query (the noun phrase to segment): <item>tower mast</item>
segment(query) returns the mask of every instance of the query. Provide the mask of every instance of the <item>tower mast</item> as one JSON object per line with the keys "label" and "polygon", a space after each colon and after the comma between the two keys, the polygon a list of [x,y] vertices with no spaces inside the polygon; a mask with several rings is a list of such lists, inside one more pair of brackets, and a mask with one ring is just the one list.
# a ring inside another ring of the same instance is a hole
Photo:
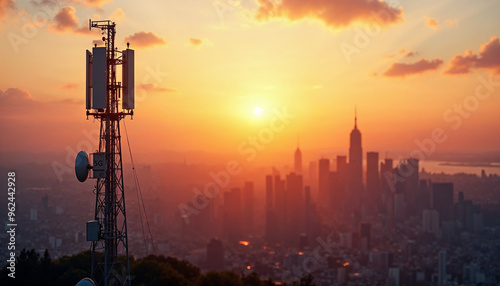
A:
{"label": "tower mast", "polygon": [[[118,51],[115,47],[116,24],[110,20],[100,21],[89,21],[89,29],[97,28],[102,30],[105,47],[94,47],[93,52],[87,52],[87,117],[92,116],[100,121],[99,151],[93,154],[93,159],[89,168],[93,170],[92,178],[98,179],[94,191],[96,200],[94,220],[87,222],[87,240],[91,242],[92,259],[91,266],[91,278],[98,285],[110,286],[115,285],[131,285],[130,272],[127,227],[121,148],[120,121],[128,115],[133,116],[134,100],[134,51],[129,49]],[[123,65],[123,79],[121,83],[116,80],[116,65]],[[122,108],[120,109],[118,103],[123,88]]]}

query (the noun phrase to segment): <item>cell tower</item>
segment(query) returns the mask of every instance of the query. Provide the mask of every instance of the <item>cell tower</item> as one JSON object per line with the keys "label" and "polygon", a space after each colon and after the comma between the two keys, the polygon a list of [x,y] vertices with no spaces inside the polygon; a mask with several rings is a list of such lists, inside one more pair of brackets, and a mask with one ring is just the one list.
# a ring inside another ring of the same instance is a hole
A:
{"label": "cell tower", "polygon": [[[91,278],[98,285],[131,285],[130,274],[126,213],[122,163],[120,121],[128,115],[133,116],[134,102],[134,51],[128,48],[119,52],[115,46],[115,23],[108,20],[102,21],[89,21],[89,29],[98,28],[102,30],[104,47],[93,47],[92,52],[86,50],[86,101],[87,117],[92,116],[100,121],[99,151],[89,155],[91,160],[83,150],[78,153],[75,163],[75,170],[77,178],[82,182],[89,178],[98,179],[94,190],[96,202],[94,219],[87,223],[87,241],[91,241],[92,257]],[[116,81],[116,65],[122,65],[122,83]],[[122,105],[120,110],[119,105],[120,96]]]}

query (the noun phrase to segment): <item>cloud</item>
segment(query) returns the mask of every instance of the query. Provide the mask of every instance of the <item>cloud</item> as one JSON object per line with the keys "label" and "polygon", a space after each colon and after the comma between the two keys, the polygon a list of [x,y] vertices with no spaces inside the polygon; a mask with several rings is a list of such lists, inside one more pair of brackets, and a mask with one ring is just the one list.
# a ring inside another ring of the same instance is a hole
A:
{"label": "cloud", "polygon": [[75,14],[76,11],[74,7],[68,6],[69,7],[64,7],[57,11],[55,17],[54,15],[54,20],[55,24],[52,26],[56,31],[60,32],[64,32],[71,31],[77,28],[78,24],[78,19]]}
{"label": "cloud", "polygon": [[259,6],[255,16],[257,20],[261,21],[268,20],[272,18],[285,18],[294,21],[309,18],[317,19],[321,21],[329,27],[335,28],[348,26],[356,22],[371,24],[378,24],[382,26],[386,26],[403,21],[403,10],[389,6],[386,2],[375,0],[311,0],[307,1],[301,0],[282,0],[278,2],[273,0],[256,0]]}
{"label": "cloud", "polygon": [[117,8],[117,9],[113,11],[109,17],[110,20],[117,23],[121,23],[122,21],[126,19],[126,16],[124,12],[121,8]]}
{"label": "cloud", "polygon": [[66,90],[70,90],[75,89],[79,86],[75,83],[70,83],[66,84],[62,86],[59,87],[59,89]]}
{"label": "cloud", "polygon": [[485,44],[480,46],[479,54],[477,55],[471,50],[466,50],[463,55],[456,55],[453,57],[444,73],[453,75],[460,74],[465,74],[469,73],[472,68],[484,68],[492,70],[496,74],[500,74],[500,40],[496,37],[492,37],[489,42]]}
{"label": "cloud", "polygon": [[132,45],[134,45],[138,47],[150,47],[156,45],[162,45],[166,44],[166,41],[162,38],[151,32],[140,31],[136,33],[125,38],[125,42],[129,42]]}
{"label": "cloud", "polygon": [[15,105],[30,104],[34,102],[34,101],[29,91],[26,90],[21,88],[9,88],[4,92],[0,90],[0,102],[2,106]]}
{"label": "cloud", "polygon": [[437,20],[433,18],[427,18],[427,20],[426,25],[431,28],[435,30],[437,30],[439,28],[439,24]]}
{"label": "cloud", "polygon": [[410,51],[404,56],[407,57],[412,57],[417,53],[415,53],[411,51]]}
{"label": "cloud", "polygon": [[77,4],[82,4],[89,7],[95,7],[100,8],[104,5],[113,2],[112,0],[68,0],[69,2]]}
{"label": "cloud", "polygon": [[145,83],[143,84],[139,84],[137,87],[138,90],[142,90],[148,92],[177,92],[177,90],[176,89],[166,88],[159,87],[153,84],[149,84]]}
{"label": "cloud", "polygon": [[203,43],[204,42],[200,39],[195,38],[191,38],[190,37],[189,42],[191,45],[196,47],[197,46],[201,46]]}
{"label": "cloud", "polygon": [[8,11],[15,8],[15,1],[13,0],[0,0],[0,19],[2,19],[6,14],[7,16]]}
{"label": "cloud", "polygon": [[384,76],[391,77],[404,77],[410,75],[418,74],[426,72],[426,71],[435,70],[440,67],[443,63],[443,61],[439,59],[435,59],[431,61],[426,60],[422,59],[417,62],[409,64],[401,63],[393,63],[383,74]]}
{"label": "cloud", "polygon": [[88,27],[88,23],[86,22],[80,27],[78,18],[75,14],[76,10],[73,6],[68,6],[62,8],[57,11],[55,17],[54,15],[53,24],[49,27],[53,30],[60,33],[74,32],[74,33],[90,35],[98,35],[100,34],[99,30],[95,30],[91,31]]}
{"label": "cloud", "polygon": [[445,24],[448,26],[458,26],[458,19],[452,19],[454,20],[448,19],[446,21],[445,19]]}
{"label": "cloud", "polygon": [[40,0],[38,1],[32,0],[31,3],[37,6],[47,6],[52,7],[58,4],[57,0]]}
{"label": "cloud", "polygon": [[86,6],[102,7],[104,5],[113,2],[112,0],[85,0],[83,1]]}
{"label": "cloud", "polygon": [[417,53],[412,51],[408,51],[404,48],[402,48],[396,53],[382,56],[382,58],[393,58],[399,54],[403,54],[406,53],[405,57],[411,57],[417,54]]}

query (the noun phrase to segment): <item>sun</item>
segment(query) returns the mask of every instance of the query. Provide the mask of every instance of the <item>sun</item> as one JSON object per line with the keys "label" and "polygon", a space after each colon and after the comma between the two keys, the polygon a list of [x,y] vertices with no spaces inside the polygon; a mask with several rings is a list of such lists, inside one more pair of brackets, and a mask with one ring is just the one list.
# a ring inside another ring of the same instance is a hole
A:
{"label": "sun", "polygon": [[260,117],[263,113],[263,109],[260,107],[255,107],[253,111],[254,115],[258,116]]}

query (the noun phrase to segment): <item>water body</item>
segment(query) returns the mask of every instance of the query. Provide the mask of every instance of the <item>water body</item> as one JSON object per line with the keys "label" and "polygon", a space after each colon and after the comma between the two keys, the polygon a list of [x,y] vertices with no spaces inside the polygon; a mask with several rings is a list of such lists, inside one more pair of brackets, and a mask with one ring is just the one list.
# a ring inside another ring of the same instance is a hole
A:
{"label": "water body", "polygon": [[500,175],[500,162],[492,163],[487,163],[475,162],[469,163],[457,162],[435,161],[420,161],[419,164],[420,170],[425,169],[426,172],[435,173],[439,173],[443,172],[447,174],[452,174],[463,173],[481,175],[481,171],[483,170],[487,173],[485,175],[494,174]]}

